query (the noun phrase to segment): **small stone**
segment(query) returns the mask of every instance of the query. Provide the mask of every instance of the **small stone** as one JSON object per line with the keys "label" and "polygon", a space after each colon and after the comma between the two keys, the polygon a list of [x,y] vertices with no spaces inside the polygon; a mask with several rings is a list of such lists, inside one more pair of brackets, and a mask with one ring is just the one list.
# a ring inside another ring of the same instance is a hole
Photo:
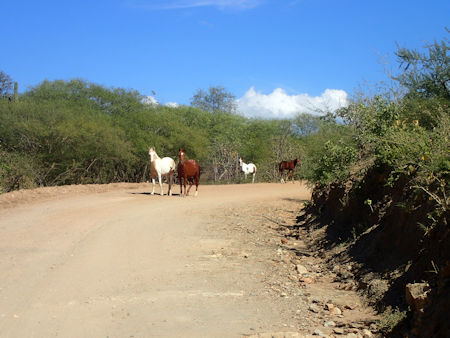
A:
{"label": "small stone", "polygon": [[337,328],[333,328],[333,332],[340,335],[344,334],[344,328],[342,327],[335,327]]}
{"label": "small stone", "polygon": [[302,275],[303,274],[307,274],[308,272],[308,270],[303,265],[297,264],[296,267],[298,273]]}
{"label": "small stone", "polygon": [[375,323],[371,323],[369,327],[370,331],[373,332],[377,332],[378,330],[378,328],[376,324]]}
{"label": "small stone", "polygon": [[319,330],[320,329],[315,329],[313,333],[313,335],[316,335],[322,337],[327,337],[327,335],[326,335]]}
{"label": "small stone", "polygon": [[325,307],[328,311],[332,311],[335,307],[334,304],[330,303],[327,303],[325,306]]}
{"label": "small stone", "polygon": [[338,265],[336,265],[334,266],[332,271],[335,273],[338,273],[340,270],[340,266]]}
{"label": "small stone", "polygon": [[429,303],[428,294],[430,292],[430,288],[429,284],[425,282],[426,283],[411,283],[406,285],[406,299],[408,303],[414,311],[419,313],[423,312],[423,308]]}
{"label": "small stone", "polygon": [[284,292],[283,292],[279,295],[282,297],[287,297],[287,294]]}
{"label": "small stone", "polygon": [[325,322],[324,323],[324,327],[335,327],[336,325],[337,324],[333,321],[327,321]]}
{"label": "small stone", "polygon": [[313,279],[309,277],[302,277],[298,280],[301,282],[303,282],[307,284],[311,284],[313,283]]}
{"label": "small stone", "polygon": [[344,290],[349,291],[353,290],[354,287],[355,286],[350,283],[347,283],[344,288]]}
{"label": "small stone", "polygon": [[320,311],[320,307],[318,305],[314,304],[310,304],[308,308],[311,311],[315,313],[319,313]]}
{"label": "small stone", "polygon": [[330,312],[335,315],[341,315],[342,313],[342,311],[337,307],[335,307],[331,309]]}
{"label": "small stone", "polygon": [[282,239],[281,237],[281,243],[284,244],[285,244],[289,241],[287,239],[283,237]]}
{"label": "small stone", "polygon": [[363,338],[372,338],[373,336],[372,332],[371,331],[367,329],[363,329],[362,332]]}

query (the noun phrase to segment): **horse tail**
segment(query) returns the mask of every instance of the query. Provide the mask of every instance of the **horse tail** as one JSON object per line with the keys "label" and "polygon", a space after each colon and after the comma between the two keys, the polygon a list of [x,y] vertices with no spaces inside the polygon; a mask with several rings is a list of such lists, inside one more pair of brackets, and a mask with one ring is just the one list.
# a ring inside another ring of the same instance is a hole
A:
{"label": "horse tail", "polygon": [[283,162],[280,162],[279,165],[279,170],[281,173],[282,169]]}

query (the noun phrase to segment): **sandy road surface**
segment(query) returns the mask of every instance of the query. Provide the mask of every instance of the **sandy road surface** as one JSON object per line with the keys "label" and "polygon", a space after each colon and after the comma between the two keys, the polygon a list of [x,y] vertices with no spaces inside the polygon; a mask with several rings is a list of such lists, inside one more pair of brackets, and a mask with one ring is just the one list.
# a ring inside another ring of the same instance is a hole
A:
{"label": "sandy road surface", "polygon": [[[56,194],[52,197],[25,198],[16,203],[0,206],[0,337],[144,337],[157,336],[180,337],[236,337],[254,330],[281,330],[280,308],[275,306],[270,296],[254,297],[264,287],[262,278],[267,268],[265,260],[252,259],[252,264],[247,264],[245,243],[231,237],[224,238],[220,235],[227,226],[218,216],[234,208],[243,208],[258,203],[262,206],[281,200],[308,199],[311,193],[302,184],[256,184],[213,186],[201,186],[198,198],[189,197],[149,195],[151,184],[117,186],[109,191]],[[226,259],[220,259],[216,252],[227,252],[235,253]]]}

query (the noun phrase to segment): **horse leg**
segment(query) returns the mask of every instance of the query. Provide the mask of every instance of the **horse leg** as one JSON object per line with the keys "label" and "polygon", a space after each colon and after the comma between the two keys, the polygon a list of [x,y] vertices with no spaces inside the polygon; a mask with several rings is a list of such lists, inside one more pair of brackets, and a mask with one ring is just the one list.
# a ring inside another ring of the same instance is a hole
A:
{"label": "horse leg", "polygon": [[284,179],[284,171],[282,168],[281,173],[281,178],[280,183],[284,183],[285,182]]}
{"label": "horse leg", "polygon": [[164,195],[163,191],[162,182],[162,178],[160,173],[158,173],[158,177],[160,188],[160,195],[162,196]]}
{"label": "horse leg", "polygon": [[155,179],[156,178],[152,177],[152,190],[151,195],[154,195],[155,187]]}
{"label": "horse leg", "polygon": [[182,196],[183,192],[182,184],[183,180],[182,175],[178,175],[178,177],[180,188],[180,196]]}
{"label": "horse leg", "polygon": [[294,174],[295,172],[296,171],[292,170],[292,175],[291,173],[292,177],[292,183],[295,184],[294,178]]}
{"label": "horse leg", "polygon": [[198,196],[198,191],[199,177],[199,173],[197,173],[195,177],[195,181],[196,187],[195,195],[193,196]]}
{"label": "horse leg", "polygon": [[170,171],[168,175],[169,187],[168,195],[171,196],[172,196],[172,190],[171,192],[173,181],[173,171]]}
{"label": "horse leg", "polygon": [[183,179],[184,191],[184,196],[187,196],[188,195],[188,191],[186,190],[187,180],[187,175],[184,175]]}
{"label": "horse leg", "polygon": [[189,178],[189,187],[187,191],[187,195],[189,195],[189,193],[193,184],[193,178],[191,178],[193,177]]}
{"label": "horse leg", "polygon": [[252,175],[252,183],[254,183],[255,177],[255,171]]}

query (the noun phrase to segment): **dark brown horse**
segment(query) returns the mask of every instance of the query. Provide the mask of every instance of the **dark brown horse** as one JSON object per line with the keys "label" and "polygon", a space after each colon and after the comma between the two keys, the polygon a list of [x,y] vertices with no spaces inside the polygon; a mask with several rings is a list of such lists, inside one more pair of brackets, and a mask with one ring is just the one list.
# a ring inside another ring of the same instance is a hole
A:
{"label": "dark brown horse", "polygon": [[[196,189],[195,196],[199,195],[198,194],[198,188],[200,173],[200,168],[198,163],[193,159],[185,160],[185,150],[179,149],[178,155],[179,157],[179,161],[177,169],[178,169],[178,177],[180,185],[180,195],[183,196],[183,190],[182,186],[184,185],[184,196],[190,195],[188,194],[195,180]],[[186,186],[188,179],[190,184],[188,190],[186,190]]]}
{"label": "dark brown horse", "polygon": [[297,165],[300,161],[301,160],[297,158],[291,161],[281,161],[279,165],[279,168],[281,176],[281,183],[285,183],[284,176],[284,172],[286,169],[287,173],[287,177],[286,180],[289,180],[289,173],[291,173],[292,181],[294,184],[294,177],[295,169]]}

